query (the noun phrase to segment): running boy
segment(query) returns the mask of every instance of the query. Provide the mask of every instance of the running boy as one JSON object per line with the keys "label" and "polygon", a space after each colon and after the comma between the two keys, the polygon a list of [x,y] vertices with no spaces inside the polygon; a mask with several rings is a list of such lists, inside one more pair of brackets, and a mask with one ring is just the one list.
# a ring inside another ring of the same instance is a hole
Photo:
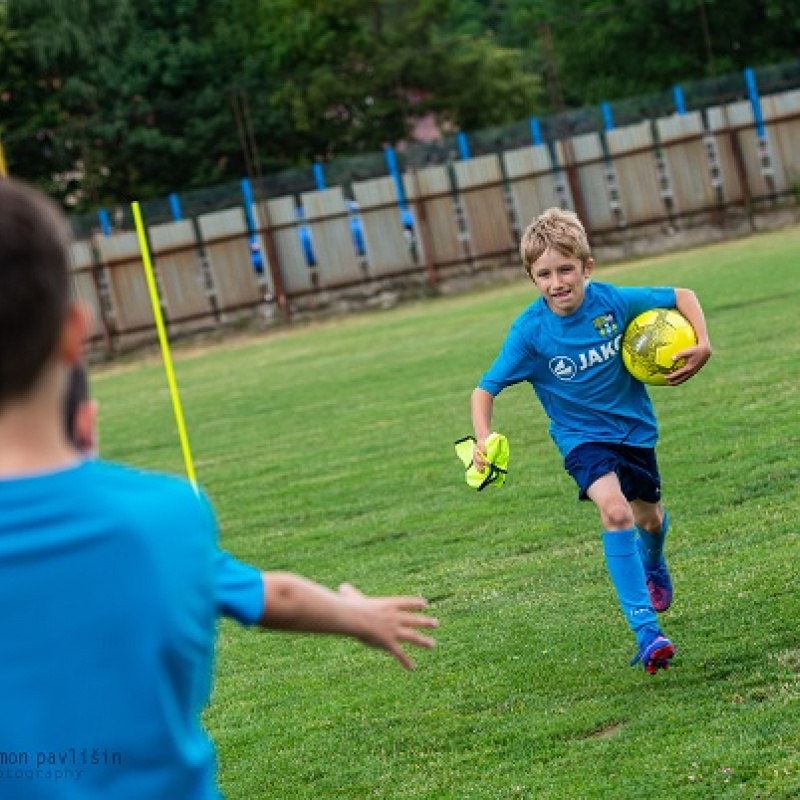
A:
{"label": "running boy", "polygon": [[520,247],[523,265],[542,296],[523,311],[513,323],[497,357],[472,394],[471,411],[476,440],[472,458],[477,469],[485,468],[484,442],[490,433],[494,398],[509,385],[529,381],[550,420],[549,431],[579,489],[579,499],[590,499],[599,510],[606,564],[628,625],[636,636],[638,651],[631,664],[640,662],[650,675],[667,668],[677,649],[660,628],[655,612],[665,612],[672,600],[672,584],[663,553],[669,518],[661,503],[661,487],[655,452],[658,430],[652,404],[644,385],[627,373],[619,353],[619,341],[630,319],[654,307],[675,307],[693,324],[699,344],[677,355],[687,362],[668,377],[669,385],[681,384],[700,371],[712,352],[702,308],[692,290],[677,288],[618,288],[606,283],[589,282],[594,263],[584,228],[575,213],[551,207],[525,230]]}

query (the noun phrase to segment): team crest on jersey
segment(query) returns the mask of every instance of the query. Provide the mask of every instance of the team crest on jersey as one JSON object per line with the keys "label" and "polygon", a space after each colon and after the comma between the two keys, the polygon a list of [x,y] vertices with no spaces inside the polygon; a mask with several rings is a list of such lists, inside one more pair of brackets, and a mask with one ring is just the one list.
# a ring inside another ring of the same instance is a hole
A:
{"label": "team crest on jersey", "polygon": [[563,381],[570,381],[578,374],[578,367],[574,360],[567,356],[557,356],[549,360],[549,368],[554,376]]}
{"label": "team crest on jersey", "polygon": [[600,337],[609,337],[615,335],[618,331],[618,326],[613,312],[607,312],[591,320]]}

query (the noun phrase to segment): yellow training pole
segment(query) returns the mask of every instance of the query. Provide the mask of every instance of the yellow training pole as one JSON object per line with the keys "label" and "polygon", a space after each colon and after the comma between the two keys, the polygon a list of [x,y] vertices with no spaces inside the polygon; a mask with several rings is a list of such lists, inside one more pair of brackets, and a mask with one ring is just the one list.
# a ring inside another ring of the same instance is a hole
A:
{"label": "yellow training pole", "polygon": [[151,302],[155,319],[176,420],[188,477],[193,487],[197,490],[197,486],[192,458],[184,422],[181,404],[172,364],[169,344],[164,324],[145,231],[138,201],[131,204],[144,266]]}

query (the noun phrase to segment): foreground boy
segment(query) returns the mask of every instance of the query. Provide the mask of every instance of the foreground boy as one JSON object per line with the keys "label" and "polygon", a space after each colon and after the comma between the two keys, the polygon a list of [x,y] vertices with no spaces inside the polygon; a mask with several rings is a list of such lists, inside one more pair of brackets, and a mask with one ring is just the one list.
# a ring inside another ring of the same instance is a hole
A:
{"label": "foreground boy", "polygon": [[672,600],[672,584],[663,553],[669,518],[661,503],[661,486],[655,452],[658,430],[652,404],[644,386],[626,371],[619,352],[619,341],[628,323],[641,312],[658,307],[675,307],[693,324],[699,344],[675,356],[687,362],[668,377],[669,385],[681,384],[697,373],[712,355],[703,311],[694,293],[688,289],[615,287],[608,284],[589,281],[594,265],[584,228],[574,213],[552,207],[535,220],[522,236],[521,253],[524,266],[541,296],[514,321],[497,357],[472,394],[471,411],[476,440],[472,460],[479,471],[485,467],[485,442],[490,433],[494,398],[509,385],[529,381],[550,420],[549,431],[579,489],[579,498],[591,500],[599,510],[606,564],[628,624],[636,638],[638,651],[632,663],[640,662],[650,675],[667,668],[677,649],[660,628],[655,612],[666,611]]}
{"label": "foreground boy", "polygon": [[[217,606],[215,592],[219,554],[215,517],[208,501],[183,480],[83,458],[68,437],[63,420],[69,374],[81,358],[87,327],[85,313],[71,301],[66,221],[54,205],[32,188],[11,180],[0,180],[0,610],[3,634],[0,638],[0,796],[5,800],[49,798],[92,800],[204,800],[218,797],[214,748],[199,719],[210,695]],[[353,592],[336,595],[311,584],[284,588],[285,597],[301,598],[301,611],[294,607],[285,626],[348,634],[385,649],[404,662],[400,643],[433,644],[414,630],[435,622],[408,612],[424,607],[421,598],[370,599]]]}

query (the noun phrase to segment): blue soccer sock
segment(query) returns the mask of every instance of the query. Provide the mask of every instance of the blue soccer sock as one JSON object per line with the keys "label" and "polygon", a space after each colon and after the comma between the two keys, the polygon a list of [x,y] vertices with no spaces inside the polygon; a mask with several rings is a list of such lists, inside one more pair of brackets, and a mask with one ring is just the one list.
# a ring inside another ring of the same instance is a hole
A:
{"label": "blue soccer sock", "polygon": [[667,534],[669,525],[669,515],[665,510],[662,524],[661,531],[655,534],[649,532],[637,526],[637,530],[641,541],[640,554],[646,568],[653,569],[657,568],[663,554],[665,538]]}
{"label": "blue soccer sock", "polygon": [[637,547],[634,529],[619,531],[603,531],[602,535],[604,552],[608,571],[617,594],[620,605],[630,628],[634,633],[640,646],[655,635],[660,634],[655,611],[652,607],[646,586],[644,570]]}

